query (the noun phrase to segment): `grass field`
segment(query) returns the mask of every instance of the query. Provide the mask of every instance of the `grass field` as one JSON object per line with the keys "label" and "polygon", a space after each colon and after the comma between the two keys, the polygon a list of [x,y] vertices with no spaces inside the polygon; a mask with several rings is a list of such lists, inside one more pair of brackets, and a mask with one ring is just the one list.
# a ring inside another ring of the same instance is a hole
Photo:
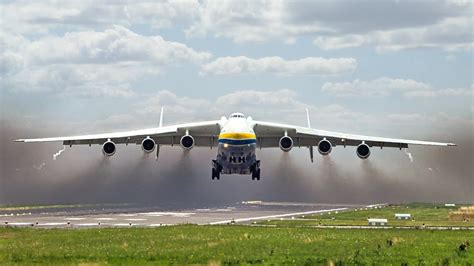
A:
{"label": "grass field", "polygon": [[[349,265],[406,265],[474,265],[474,230],[386,229],[331,229],[314,227],[319,224],[328,225],[367,225],[367,217],[376,218],[387,218],[390,225],[463,226],[474,226],[473,222],[451,221],[448,213],[458,208],[446,208],[440,205],[426,204],[409,204],[407,205],[393,205],[382,208],[341,212],[328,214],[307,216],[302,219],[265,221],[256,226],[234,225],[212,226],[185,225],[153,228],[100,228],[78,229],[66,228],[58,229],[20,228],[0,227],[0,265],[17,264],[29,265],[34,263],[55,264],[194,264],[227,265],[246,264]],[[394,213],[410,213],[415,221],[399,221],[394,219]]]}
{"label": "grass field", "polygon": [[391,264],[400,265],[404,263],[422,265],[474,265],[474,250],[470,247],[463,251],[459,250],[460,245],[474,243],[474,231],[445,231],[393,229],[385,230],[322,229],[298,227],[265,227],[233,225],[229,226],[209,226],[183,225],[178,226],[155,228],[52,229],[16,228],[0,228],[0,264],[30,264],[34,263],[57,264],[104,263],[121,264],[152,264],[156,263],[229,265],[230,264],[296,264],[303,265],[324,264]]}
{"label": "grass field", "polygon": [[[383,208],[365,209],[353,210],[327,214],[306,216],[298,220],[282,220],[264,221],[259,224],[268,224],[284,226],[306,226],[329,225],[367,225],[367,218],[387,218],[389,226],[433,226],[474,227],[474,219],[464,221],[460,220],[450,220],[449,216],[450,212],[458,209],[461,205],[454,207],[446,207],[442,205],[423,203],[411,203],[413,204],[395,205],[390,205]],[[412,220],[399,220],[395,219],[395,213],[408,213],[412,215]]]}

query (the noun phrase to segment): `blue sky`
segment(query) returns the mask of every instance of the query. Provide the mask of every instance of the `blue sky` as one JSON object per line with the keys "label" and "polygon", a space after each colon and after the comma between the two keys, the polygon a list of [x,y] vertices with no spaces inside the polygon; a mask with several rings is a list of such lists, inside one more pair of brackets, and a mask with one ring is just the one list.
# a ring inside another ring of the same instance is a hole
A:
{"label": "blue sky", "polygon": [[[258,119],[305,125],[305,109],[310,108],[312,127],[350,133],[455,142],[464,135],[473,136],[474,89],[473,80],[473,2],[460,0],[434,1],[342,1],[289,2],[283,1],[122,1],[1,1],[0,6],[0,90],[2,131],[13,126],[21,129],[21,137],[97,133],[107,131],[153,127],[158,123],[160,107],[165,106],[165,124],[211,119],[239,111]],[[393,158],[381,156],[379,163],[386,166]]]}
{"label": "blue sky", "polygon": [[[165,106],[169,123],[221,116],[240,108],[261,119],[292,121],[299,115],[304,119],[303,106],[310,107],[315,121],[326,116],[326,111],[335,117],[349,113],[364,123],[372,124],[374,120],[382,120],[390,126],[390,116],[409,123],[416,116],[437,120],[440,113],[471,121],[473,108],[472,1],[427,2],[423,1],[388,1],[380,2],[362,1],[357,4],[338,2],[240,2],[174,1],[157,3],[144,1],[99,2],[85,1],[73,3],[7,1],[2,3],[2,119],[29,119],[72,123],[67,131],[78,133],[73,124],[115,118],[118,127],[147,126],[147,122],[157,117],[161,105]],[[222,103],[214,108],[209,108],[225,95],[234,95],[234,105]],[[286,102],[271,101],[273,93],[284,90]],[[343,132],[345,128],[337,123],[320,123]],[[257,94],[259,105],[252,104],[252,93]],[[97,127],[85,128],[89,131],[101,131],[100,122]],[[285,103],[291,110],[277,111]],[[375,126],[367,133],[379,133]],[[353,122],[346,129],[357,129]],[[203,101],[207,101],[206,109],[201,109]]]}

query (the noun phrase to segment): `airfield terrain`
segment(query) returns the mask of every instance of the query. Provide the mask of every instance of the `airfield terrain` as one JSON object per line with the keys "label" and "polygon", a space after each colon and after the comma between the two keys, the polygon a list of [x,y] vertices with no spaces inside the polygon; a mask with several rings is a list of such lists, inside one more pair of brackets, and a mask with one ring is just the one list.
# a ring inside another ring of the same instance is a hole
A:
{"label": "airfield terrain", "polygon": [[[459,212],[470,209],[465,206],[448,207],[432,204],[407,204],[399,205],[377,204],[367,206],[252,202],[246,202],[230,206],[195,209],[138,208],[131,206],[14,206],[0,207],[2,225],[0,229],[0,264],[26,264],[37,263],[56,264],[106,263],[119,264],[154,264],[159,263],[220,265],[225,264],[291,264],[308,265],[321,264],[325,265],[342,264],[449,265],[474,265],[474,220],[465,215],[459,220]],[[367,226],[367,218],[384,218],[389,221],[387,226]],[[395,220],[394,213],[411,213],[412,220]]]}

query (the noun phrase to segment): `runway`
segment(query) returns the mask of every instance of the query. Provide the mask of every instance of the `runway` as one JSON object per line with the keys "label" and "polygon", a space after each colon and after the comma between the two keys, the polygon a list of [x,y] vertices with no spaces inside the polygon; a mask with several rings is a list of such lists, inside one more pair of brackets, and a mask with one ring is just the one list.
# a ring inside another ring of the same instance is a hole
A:
{"label": "runway", "polygon": [[229,206],[223,206],[199,208],[174,208],[167,206],[138,207],[134,206],[107,206],[101,208],[97,206],[86,208],[73,208],[37,210],[32,212],[23,211],[15,212],[0,212],[0,226],[13,226],[47,228],[70,227],[74,228],[95,227],[154,227],[184,224],[215,225],[219,224],[250,223],[261,220],[297,218],[306,215],[322,213],[346,211],[356,208],[370,208],[378,205],[374,205],[322,204],[265,202],[254,201],[233,204]]}

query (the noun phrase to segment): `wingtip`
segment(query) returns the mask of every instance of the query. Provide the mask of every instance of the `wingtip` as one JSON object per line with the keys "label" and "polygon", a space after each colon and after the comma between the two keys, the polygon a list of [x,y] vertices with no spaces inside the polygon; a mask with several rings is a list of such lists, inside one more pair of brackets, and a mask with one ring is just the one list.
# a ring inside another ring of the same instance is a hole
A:
{"label": "wingtip", "polygon": [[23,139],[18,139],[14,140],[14,142],[25,142],[25,140]]}
{"label": "wingtip", "polygon": [[448,143],[447,146],[457,146],[457,144],[453,143]]}

